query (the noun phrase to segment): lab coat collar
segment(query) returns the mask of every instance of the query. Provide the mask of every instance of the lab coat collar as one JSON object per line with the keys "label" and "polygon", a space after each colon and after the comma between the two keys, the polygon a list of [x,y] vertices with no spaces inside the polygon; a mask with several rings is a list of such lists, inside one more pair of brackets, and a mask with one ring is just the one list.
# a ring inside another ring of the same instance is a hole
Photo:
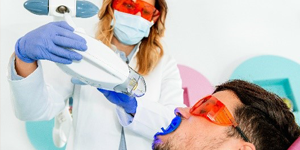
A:
{"label": "lab coat collar", "polygon": [[[136,55],[139,50],[139,49],[141,42],[139,42],[133,49],[131,52],[127,57],[130,64],[131,61]],[[119,51],[120,51],[121,54],[122,52],[125,53],[122,51],[117,49],[117,47],[115,45],[111,44],[111,46],[112,50],[116,52]]]}

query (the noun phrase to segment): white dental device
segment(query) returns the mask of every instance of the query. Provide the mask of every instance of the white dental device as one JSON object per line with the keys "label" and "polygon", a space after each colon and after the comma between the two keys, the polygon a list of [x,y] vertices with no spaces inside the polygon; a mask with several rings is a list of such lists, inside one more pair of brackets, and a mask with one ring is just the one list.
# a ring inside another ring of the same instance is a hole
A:
{"label": "white dental device", "polygon": [[77,28],[69,14],[65,14],[64,20],[75,29],[74,33],[78,34],[86,40],[87,44],[88,50],[84,52],[80,51],[75,51],[83,56],[83,59],[79,61],[75,61],[71,64],[57,64],[63,71],[85,83],[95,87],[118,92],[137,97],[143,96],[146,90],[146,85],[143,77],[136,72],[130,67],[113,51],[107,46],[101,42],[85,34],[82,30]]}

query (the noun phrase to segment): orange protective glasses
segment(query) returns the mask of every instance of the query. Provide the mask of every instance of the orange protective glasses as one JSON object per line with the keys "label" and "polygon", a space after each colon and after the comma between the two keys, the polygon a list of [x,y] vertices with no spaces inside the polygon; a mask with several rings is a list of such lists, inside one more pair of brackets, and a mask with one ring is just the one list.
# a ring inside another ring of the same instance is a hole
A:
{"label": "orange protective glasses", "polygon": [[160,14],[158,10],[152,5],[142,0],[136,0],[135,2],[132,0],[113,0],[113,4],[112,5],[113,9],[126,13],[135,15],[139,13],[140,13],[141,17],[142,17],[147,20],[151,22],[156,22]]}
{"label": "orange protective glasses", "polygon": [[195,116],[199,116],[203,117],[207,119],[211,122],[218,125],[227,126],[232,126],[236,129],[243,139],[247,142],[249,142],[249,140],[238,126],[234,118],[224,104],[215,97],[211,95],[209,95],[199,100],[190,110],[190,114],[194,115]]}

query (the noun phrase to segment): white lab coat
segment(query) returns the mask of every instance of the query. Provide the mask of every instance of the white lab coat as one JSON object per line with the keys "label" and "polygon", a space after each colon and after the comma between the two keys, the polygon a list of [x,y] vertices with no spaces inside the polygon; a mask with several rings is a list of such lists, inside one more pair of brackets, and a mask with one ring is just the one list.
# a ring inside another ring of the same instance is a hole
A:
{"label": "white lab coat", "polygon": [[[160,127],[167,127],[174,117],[174,109],[179,106],[183,106],[183,94],[181,78],[175,61],[169,55],[164,55],[154,70],[144,77],[147,85],[147,90],[145,95],[137,99],[137,111],[131,123],[125,123],[130,119],[123,109],[111,103],[94,87],[87,85],[75,85],[71,83],[71,77],[60,70],[53,62],[47,61],[38,62],[38,68],[31,74],[27,77],[21,80],[12,80],[10,73],[14,70],[9,63],[8,74],[8,78],[11,90],[12,99],[16,116],[21,120],[28,121],[50,120],[60,113],[64,109],[66,100],[72,96],[73,98],[73,128],[69,137],[67,149],[84,150],[118,150],[120,142],[122,124],[124,128],[127,150],[147,150],[151,149],[153,137],[156,132],[161,131]],[[132,68],[136,68],[136,53],[129,64]],[[13,56],[10,63],[15,61]]]}

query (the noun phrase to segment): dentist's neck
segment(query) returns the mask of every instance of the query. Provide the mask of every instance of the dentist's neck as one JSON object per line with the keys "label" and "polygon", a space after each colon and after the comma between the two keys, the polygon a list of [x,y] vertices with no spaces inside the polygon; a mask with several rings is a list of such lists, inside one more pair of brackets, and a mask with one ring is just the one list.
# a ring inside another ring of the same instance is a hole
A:
{"label": "dentist's neck", "polygon": [[112,41],[111,43],[117,47],[117,49],[122,51],[125,52],[126,56],[128,56],[136,45],[126,45],[120,42],[119,41],[116,37],[113,36]]}

